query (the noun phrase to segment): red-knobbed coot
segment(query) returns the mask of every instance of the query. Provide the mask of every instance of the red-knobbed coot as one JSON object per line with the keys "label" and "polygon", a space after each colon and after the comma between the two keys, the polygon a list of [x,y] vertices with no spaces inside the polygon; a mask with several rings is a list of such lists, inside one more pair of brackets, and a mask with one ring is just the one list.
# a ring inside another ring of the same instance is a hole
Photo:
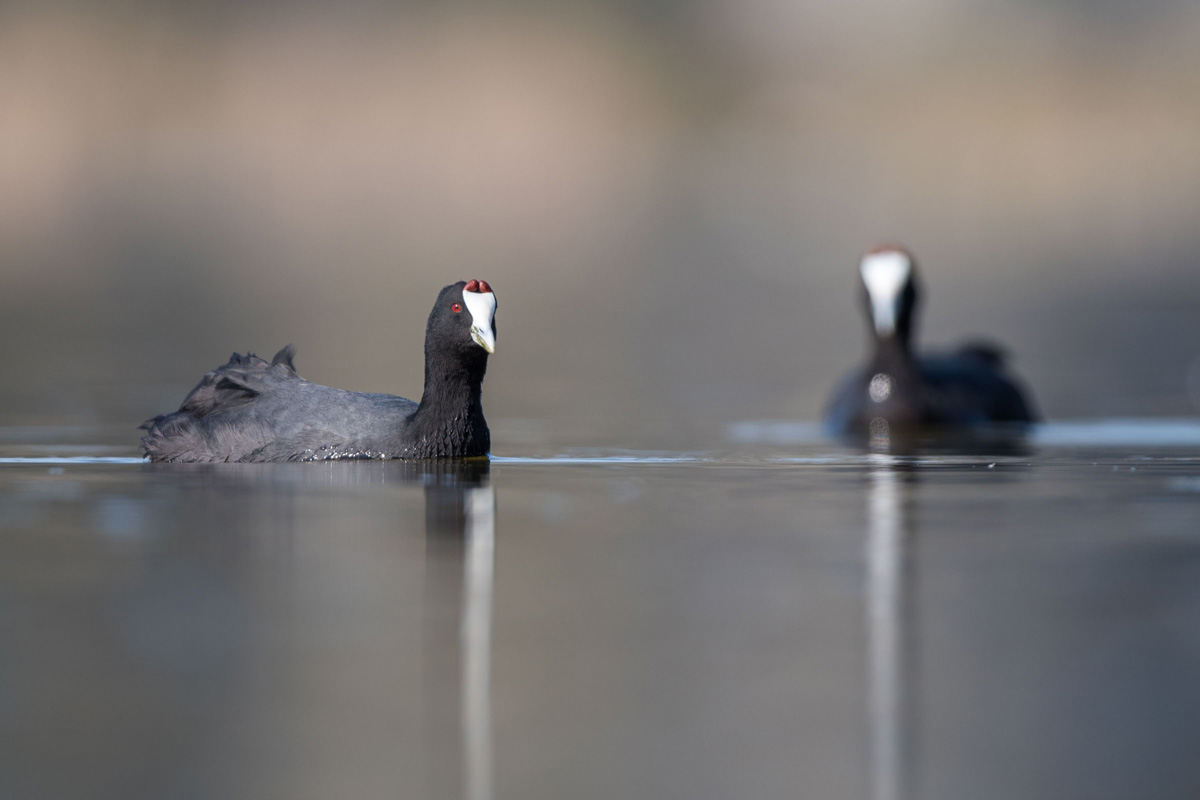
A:
{"label": "red-knobbed coot", "polygon": [[495,296],[487,282],[473,280],[444,287],[427,321],[425,344],[425,384],[421,403],[390,395],[346,391],[308,382],[297,375],[290,344],[268,362],[254,355],[233,354],[229,362],[209,372],[187,396],[178,411],[156,417],[143,424],[142,450],[151,461],[203,462],[224,461],[304,461],[334,459],[393,458],[409,459],[484,456],[490,449],[490,434],[481,407],[481,388],[489,354],[495,352]]}
{"label": "red-knobbed coot", "polygon": [[870,433],[884,422],[892,426],[973,426],[991,423],[1029,423],[1037,418],[1016,381],[1005,373],[1005,352],[989,342],[972,342],[953,352],[916,355],[911,347],[918,294],[915,259],[902,248],[889,245],[870,249],[861,260],[860,271],[871,334],[871,355],[866,365],[845,377],[836,389],[826,412],[827,423],[835,433],[852,435]]}

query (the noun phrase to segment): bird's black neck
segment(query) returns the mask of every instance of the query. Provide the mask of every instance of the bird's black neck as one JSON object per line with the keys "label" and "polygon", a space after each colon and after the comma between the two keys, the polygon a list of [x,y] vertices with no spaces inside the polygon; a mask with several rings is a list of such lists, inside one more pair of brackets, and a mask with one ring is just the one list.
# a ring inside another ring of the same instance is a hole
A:
{"label": "bird's black neck", "polygon": [[912,358],[910,342],[910,329],[906,326],[889,335],[879,335],[872,331],[872,361],[879,363],[886,363],[904,364],[910,362]]}
{"label": "bird's black neck", "polygon": [[415,457],[433,458],[484,455],[490,448],[490,435],[483,415],[481,399],[482,385],[487,363],[487,354],[481,352],[450,356],[444,353],[427,351],[424,389],[421,401],[409,424],[409,437]]}

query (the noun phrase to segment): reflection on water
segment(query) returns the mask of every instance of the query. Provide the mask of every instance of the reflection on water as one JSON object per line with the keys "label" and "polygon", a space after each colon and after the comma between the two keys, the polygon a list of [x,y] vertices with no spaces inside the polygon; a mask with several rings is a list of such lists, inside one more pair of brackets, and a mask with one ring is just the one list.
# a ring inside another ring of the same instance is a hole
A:
{"label": "reflection on water", "polygon": [[1034,440],[1037,444],[1049,446],[1181,447],[1200,447],[1200,421],[1193,419],[1100,419],[1096,420],[1073,422],[1061,422],[1036,426]]}
{"label": "reflection on water", "polygon": [[868,453],[821,440],[790,445],[743,424],[737,440],[697,451],[562,450],[557,458],[498,458],[490,462],[147,465],[116,449],[43,452],[30,436],[0,441],[0,797],[288,797],[543,798],[816,796],[827,798],[1200,797],[1193,745],[1200,736],[1200,533],[1200,459],[1186,445],[1049,445],[1039,432],[1025,455]]}
{"label": "reflection on water", "polygon": [[409,462],[401,468],[405,478],[425,485],[426,537],[438,541],[434,548],[445,544],[462,545],[462,591],[458,642],[461,659],[460,691],[462,770],[465,800],[490,800],[493,796],[493,783],[490,675],[495,533],[495,489],[485,482],[491,466],[487,460],[474,459],[465,461]]}
{"label": "reflection on water", "polygon": [[[896,442],[902,451],[915,448],[952,453],[1006,453],[1014,449],[1028,453],[1028,446],[1175,447],[1195,447],[1200,445],[1200,418],[1165,419],[1104,419],[1051,422],[1019,427],[987,426],[961,431],[935,431],[924,437],[920,435]],[[759,420],[733,423],[726,427],[726,437],[731,442],[749,445],[781,445],[802,446],[819,444],[827,440],[822,427],[815,423],[777,420]]]}
{"label": "reflection on water", "polygon": [[904,781],[903,719],[905,706],[903,666],[905,573],[905,552],[908,545],[898,466],[890,456],[879,455],[874,458],[870,477],[867,543],[867,615],[869,674],[869,710],[871,725],[871,771],[873,800],[902,800]]}
{"label": "reflection on water", "polygon": [[[495,500],[488,461],[349,463],[314,469],[301,465],[186,465],[161,467],[103,459],[0,460],[0,710],[0,744],[23,755],[21,769],[0,769],[0,797],[171,796],[170,783],[148,794],[135,789],[162,769],[200,776],[187,796],[268,796],[244,789],[281,770],[290,776],[280,797],[337,796],[389,776],[424,796],[451,796],[461,784],[469,798],[492,798],[490,662]],[[339,740],[369,753],[394,753],[382,771],[351,777],[320,762]],[[126,750],[161,754],[158,762],[129,761]],[[257,766],[236,757],[228,748],[248,748]],[[339,780],[317,780],[314,770],[341,776]],[[405,678],[408,673],[434,675],[432,680]],[[113,725],[125,735],[111,741]],[[327,707],[331,693],[343,699]]]}
{"label": "reflection on water", "polygon": [[490,800],[492,796],[492,761],[490,675],[490,661],[494,560],[495,505],[494,490],[490,487],[468,489],[466,499],[467,515],[464,604],[461,639],[465,663],[462,678],[463,729],[465,758],[466,800]]}

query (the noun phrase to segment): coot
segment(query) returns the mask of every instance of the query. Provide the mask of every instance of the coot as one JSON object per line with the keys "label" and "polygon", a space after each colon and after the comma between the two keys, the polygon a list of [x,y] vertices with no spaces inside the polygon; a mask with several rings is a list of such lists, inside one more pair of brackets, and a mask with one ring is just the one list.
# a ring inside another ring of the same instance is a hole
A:
{"label": "coot", "polygon": [[495,352],[495,296],[487,282],[473,280],[446,286],[440,293],[426,325],[424,392],[420,403],[392,395],[344,391],[302,380],[294,370],[292,345],[285,347],[269,362],[256,356],[233,354],[229,362],[209,372],[184,400],[178,411],[147,420],[140,446],[150,461],[209,462],[311,461],[332,459],[397,458],[405,459],[485,456],[490,449],[490,434],[481,407],[481,388],[489,354]]}
{"label": "coot", "polygon": [[915,308],[918,298],[916,263],[910,254],[900,247],[888,245],[870,249],[861,260],[860,271],[872,340],[872,352],[866,365],[845,377],[832,395],[826,414],[827,423],[836,434],[887,433],[888,427],[955,426],[976,426],[991,423],[1027,423],[1035,420],[1035,414],[1015,380],[1006,374],[1004,350],[988,342],[971,342],[952,352],[916,355],[912,349]]}

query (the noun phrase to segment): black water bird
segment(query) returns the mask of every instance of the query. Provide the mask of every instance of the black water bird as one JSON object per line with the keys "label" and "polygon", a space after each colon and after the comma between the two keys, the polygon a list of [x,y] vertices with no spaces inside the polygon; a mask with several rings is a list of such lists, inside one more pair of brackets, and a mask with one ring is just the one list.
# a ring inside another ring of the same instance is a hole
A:
{"label": "black water bird", "polygon": [[490,433],[482,411],[481,390],[489,355],[495,351],[495,296],[487,282],[474,280],[444,287],[427,320],[425,343],[425,384],[420,403],[393,395],[344,391],[303,380],[295,371],[291,344],[278,352],[270,362],[251,354],[233,354],[227,363],[209,372],[187,396],[178,411],[155,417],[142,425],[141,448],[150,461],[197,462],[247,462],[382,458],[416,459],[485,456],[490,448]]}
{"label": "black water bird", "polygon": [[871,354],[865,365],[846,376],[834,391],[826,411],[826,423],[834,433],[846,435],[895,433],[897,428],[926,429],[1030,423],[1037,417],[1016,380],[1006,373],[1004,350],[989,342],[974,341],[946,353],[915,354],[912,347],[914,321],[919,292],[915,260],[901,247],[888,245],[874,248],[865,254],[859,267],[871,336]]}

